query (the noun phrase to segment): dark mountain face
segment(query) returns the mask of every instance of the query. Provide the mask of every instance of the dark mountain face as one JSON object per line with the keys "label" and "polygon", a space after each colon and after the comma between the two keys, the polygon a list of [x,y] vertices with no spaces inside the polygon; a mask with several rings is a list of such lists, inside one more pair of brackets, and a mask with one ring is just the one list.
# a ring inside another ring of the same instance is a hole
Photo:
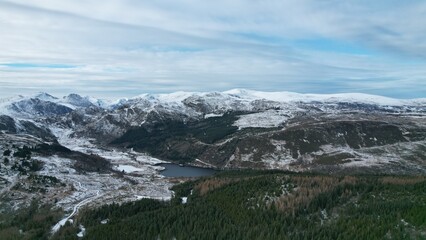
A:
{"label": "dark mountain face", "polygon": [[282,140],[286,142],[285,147],[290,150],[293,157],[297,159],[300,156],[304,154],[319,151],[321,146],[329,144],[338,147],[344,147],[346,146],[353,149],[359,149],[369,147],[381,146],[401,142],[406,142],[407,140],[399,127],[391,123],[370,121],[366,120],[360,120],[358,121],[336,121],[312,123],[289,128],[279,132],[274,133],[271,137],[275,140]]}
{"label": "dark mountain face", "polygon": [[19,123],[22,128],[20,129],[19,129],[18,133],[22,133],[31,135],[41,139],[48,142],[56,142],[57,140],[56,136],[49,129],[45,127],[40,127],[29,121],[21,120]]}
{"label": "dark mountain face", "polygon": [[21,113],[37,116],[53,116],[64,115],[72,111],[72,109],[63,105],[58,104],[53,102],[41,100],[37,98],[32,98],[28,99],[22,100],[21,101],[14,103],[11,104],[11,109],[16,112]]}
{"label": "dark mountain face", "polygon": [[11,133],[16,133],[16,128],[14,119],[6,115],[0,115],[0,129],[1,131],[5,131]]}
{"label": "dark mountain face", "polygon": [[16,121],[12,118],[8,116],[4,115],[0,115],[0,131],[4,131],[5,133],[14,134],[27,134],[44,140],[45,141],[52,142],[56,142],[56,136],[47,128],[38,126],[32,122],[24,120],[18,120]]}
{"label": "dark mountain face", "polygon": [[211,118],[187,122],[178,121],[170,119],[163,119],[152,125],[148,125],[128,130],[125,134],[112,142],[112,144],[118,144],[122,146],[135,148],[136,150],[145,151],[162,158],[179,161],[191,161],[201,155],[204,151],[208,150],[208,146],[217,142],[236,132],[239,129],[231,124],[237,119],[235,114],[227,114],[219,118]]}

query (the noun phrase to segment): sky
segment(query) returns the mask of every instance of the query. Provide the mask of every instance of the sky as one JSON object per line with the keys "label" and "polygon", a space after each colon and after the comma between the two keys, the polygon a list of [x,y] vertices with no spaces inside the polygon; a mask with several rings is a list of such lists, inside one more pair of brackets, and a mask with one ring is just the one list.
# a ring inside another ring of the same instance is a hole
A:
{"label": "sky", "polygon": [[158,0],[147,1],[135,0],[22,0],[6,1],[0,0],[0,97],[39,92],[46,92],[56,95],[63,95],[73,92],[103,98],[129,97],[144,93],[165,93],[179,91],[223,91],[236,88],[242,88],[263,91],[287,91],[303,93],[335,93],[356,92],[381,95],[397,98],[426,98],[426,0],[346,0],[218,0],[212,1],[178,0],[174,1]]}

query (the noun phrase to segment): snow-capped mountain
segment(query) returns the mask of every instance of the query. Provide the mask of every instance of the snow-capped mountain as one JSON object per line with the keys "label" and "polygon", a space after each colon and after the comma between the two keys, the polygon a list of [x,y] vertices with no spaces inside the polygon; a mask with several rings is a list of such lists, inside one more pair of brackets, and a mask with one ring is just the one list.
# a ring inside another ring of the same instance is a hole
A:
{"label": "snow-capped mountain", "polygon": [[420,99],[396,99],[373,95],[355,93],[335,94],[301,94],[289,92],[264,92],[241,89],[235,89],[223,92],[179,92],[167,94],[144,94],[128,99],[120,99],[116,101],[107,101],[90,97],[89,96],[83,97],[74,93],[68,95],[62,98],[58,98],[46,93],[40,93],[30,96],[21,96],[5,99],[0,99],[0,111],[3,113],[14,114],[20,114],[25,113],[38,116],[63,115],[70,112],[78,108],[85,108],[96,107],[108,110],[127,109],[138,109],[148,112],[153,110],[157,110],[190,116],[203,114],[222,113],[229,111],[257,111],[266,110],[274,108],[282,108],[291,105],[305,104],[316,105],[330,105],[339,106],[343,109],[347,105],[365,107],[370,105],[376,108],[386,109],[398,111],[401,109],[406,110],[410,109],[414,111],[423,110],[426,103],[426,98]]}
{"label": "snow-capped mountain", "polygon": [[[59,98],[43,93],[27,97],[20,96],[0,101],[0,111],[4,116],[0,120],[0,130],[9,131],[15,126],[22,133],[32,134],[21,122],[26,121],[41,129],[55,133],[59,140],[64,138],[83,139],[95,139],[94,144],[112,147],[130,147],[166,160],[181,161],[210,165],[222,168],[247,167],[272,168],[325,168],[382,165],[403,158],[398,152],[402,149],[416,153],[425,147],[426,131],[426,99],[414,99],[404,100],[372,95],[354,93],[340,94],[302,94],[287,92],[263,92],[239,89],[222,92],[179,92],[167,94],[143,94],[132,98],[113,101],[106,101],[74,94]],[[414,156],[407,154],[406,159],[424,159],[424,154]],[[425,162],[421,161],[421,169],[425,170]]]}

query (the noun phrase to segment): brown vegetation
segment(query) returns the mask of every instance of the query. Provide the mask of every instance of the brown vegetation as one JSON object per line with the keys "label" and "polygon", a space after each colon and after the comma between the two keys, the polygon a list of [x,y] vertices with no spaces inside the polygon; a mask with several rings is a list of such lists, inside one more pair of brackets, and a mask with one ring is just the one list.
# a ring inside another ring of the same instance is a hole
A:
{"label": "brown vegetation", "polygon": [[200,182],[194,186],[194,190],[198,191],[198,193],[202,196],[211,191],[215,189],[217,189],[225,185],[242,180],[243,179],[233,178],[213,178]]}
{"label": "brown vegetation", "polygon": [[380,179],[381,182],[385,184],[396,184],[400,185],[413,184],[422,182],[426,180],[426,177],[424,176],[412,177],[398,177],[391,176],[387,177],[384,177]]}

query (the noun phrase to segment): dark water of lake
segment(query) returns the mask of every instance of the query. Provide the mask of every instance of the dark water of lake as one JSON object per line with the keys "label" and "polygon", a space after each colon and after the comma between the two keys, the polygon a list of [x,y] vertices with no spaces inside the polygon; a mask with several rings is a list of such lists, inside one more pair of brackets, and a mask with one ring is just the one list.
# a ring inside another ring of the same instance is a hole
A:
{"label": "dark water of lake", "polygon": [[181,166],[176,164],[168,163],[164,163],[162,164],[158,164],[158,166],[162,166],[166,169],[160,172],[162,176],[169,177],[197,177],[208,176],[212,175],[217,172],[216,170],[205,168],[196,167],[188,166]]}

